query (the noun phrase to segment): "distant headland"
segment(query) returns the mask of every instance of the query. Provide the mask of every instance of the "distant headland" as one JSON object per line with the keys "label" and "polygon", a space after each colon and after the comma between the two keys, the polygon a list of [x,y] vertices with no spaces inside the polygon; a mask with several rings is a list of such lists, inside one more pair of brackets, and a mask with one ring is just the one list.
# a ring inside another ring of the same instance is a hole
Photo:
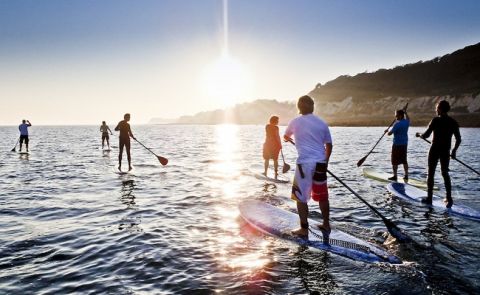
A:
{"label": "distant headland", "polygon": [[[441,99],[447,99],[451,104],[452,108],[450,115],[456,119],[462,127],[480,127],[480,42],[454,52],[428,61],[421,61],[389,69],[380,69],[372,73],[361,73],[354,76],[341,76],[322,85],[318,84],[308,94],[314,99],[316,104],[315,113],[321,116],[332,126],[383,126],[392,119],[395,109],[402,108],[408,102],[408,110],[412,120],[412,125],[425,126],[435,114],[434,104]],[[265,124],[272,113],[280,116],[280,124],[285,124],[297,115],[293,97],[291,102],[280,102],[273,99],[262,99],[236,105],[228,109],[203,112],[190,116],[183,116],[173,120],[163,120],[155,117],[148,123],[155,124],[218,124],[225,123],[248,124]]]}

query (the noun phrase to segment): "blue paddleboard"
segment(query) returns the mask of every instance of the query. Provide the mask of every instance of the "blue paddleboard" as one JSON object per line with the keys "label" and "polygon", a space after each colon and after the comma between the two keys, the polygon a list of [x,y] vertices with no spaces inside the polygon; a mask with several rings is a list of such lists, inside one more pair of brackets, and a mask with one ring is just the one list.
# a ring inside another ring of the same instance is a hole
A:
{"label": "blue paddleboard", "polygon": [[432,201],[432,205],[428,205],[420,202],[421,200],[427,197],[427,192],[417,188],[410,185],[399,183],[391,183],[387,185],[387,190],[396,196],[400,198],[409,202],[416,202],[426,206],[441,210],[446,210],[447,212],[457,216],[471,219],[475,220],[480,221],[480,211],[474,209],[466,206],[456,204],[454,199],[454,203],[451,208],[447,208],[442,198],[435,195],[433,195]]}
{"label": "blue paddleboard", "polygon": [[278,237],[298,244],[307,246],[325,251],[355,260],[370,263],[377,263],[402,264],[401,259],[372,244],[357,238],[339,230],[333,229],[330,235],[329,243],[324,243],[321,231],[317,229],[319,222],[309,219],[309,223],[311,231],[307,239],[292,235],[291,231],[299,227],[299,220],[298,215],[263,202],[254,200],[248,200],[240,203],[239,208],[242,218],[256,229],[266,234]]}

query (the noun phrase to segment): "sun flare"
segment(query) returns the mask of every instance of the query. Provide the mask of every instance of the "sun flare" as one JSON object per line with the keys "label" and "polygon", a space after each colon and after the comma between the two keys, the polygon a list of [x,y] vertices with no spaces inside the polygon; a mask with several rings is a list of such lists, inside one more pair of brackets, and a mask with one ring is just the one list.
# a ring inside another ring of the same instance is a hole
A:
{"label": "sun flare", "polygon": [[222,107],[230,106],[243,100],[250,98],[252,87],[252,78],[245,66],[240,62],[227,54],[225,54],[205,68],[203,75],[203,86],[208,97],[216,101]]}

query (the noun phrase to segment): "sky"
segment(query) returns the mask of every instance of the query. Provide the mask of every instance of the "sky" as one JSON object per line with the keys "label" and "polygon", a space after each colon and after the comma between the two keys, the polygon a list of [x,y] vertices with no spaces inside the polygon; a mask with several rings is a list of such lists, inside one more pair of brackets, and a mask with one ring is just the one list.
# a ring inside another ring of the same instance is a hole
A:
{"label": "sky", "polygon": [[341,75],[350,75],[434,58],[480,42],[480,1],[406,0],[337,0],[135,0],[60,0],[0,0],[0,125],[15,125],[28,118],[35,125],[58,125],[97,124],[104,120],[113,125],[127,112],[132,114],[131,124],[146,124],[152,117],[171,118],[212,110],[258,99],[275,99],[281,101],[292,101],[313,89],[317,83],[324,83]]}

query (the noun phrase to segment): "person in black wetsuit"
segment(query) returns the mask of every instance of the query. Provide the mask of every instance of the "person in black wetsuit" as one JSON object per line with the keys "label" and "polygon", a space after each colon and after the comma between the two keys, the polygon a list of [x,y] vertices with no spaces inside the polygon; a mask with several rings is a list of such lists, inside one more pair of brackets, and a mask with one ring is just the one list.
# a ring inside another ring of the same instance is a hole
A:
{"label": "person in black wetsuit", "polygon": [[[433,189],[434,183],[434,175],[438,161],[440,160],[441,170],[445,185],[446,193],[446,199],[444,200],[447,208],[451,208],[453,204],[453,200],[451,196],[451,182],[449,174],[449,166],[450,156],[454,159],[456,158],[456,152],[461,142],[461,137],[458,123],[447,114],[450,109],[450,105],[445,99],[436,104],[437,117],[433,118],[429,125],[427,130],[422,134],[416,132],[416,136],[424,139],[428,138],[433,131],[433,138],[428,157],[428,175],[427,179],[428,191],[427,198],[421,202],[432,204]],[[455,136],[455,145],[450,154],[452,136]]]}
{"label": "person in black wetsuit", "polygon": [[123,149],[125,145],[126,150],[128,163],[129,167],[129,171],[132,170],[131,162],[130,149],[130,137],[134,139],[136,138],[133,135],[129,124],[128,121],[130,121],[130,114],[128,113],[124,115],[124,120],[120,121],[116,127],[115,126],[115,131],[120,131],[119,138],[119,164],[118,168],[121,172],[122,159]]}

